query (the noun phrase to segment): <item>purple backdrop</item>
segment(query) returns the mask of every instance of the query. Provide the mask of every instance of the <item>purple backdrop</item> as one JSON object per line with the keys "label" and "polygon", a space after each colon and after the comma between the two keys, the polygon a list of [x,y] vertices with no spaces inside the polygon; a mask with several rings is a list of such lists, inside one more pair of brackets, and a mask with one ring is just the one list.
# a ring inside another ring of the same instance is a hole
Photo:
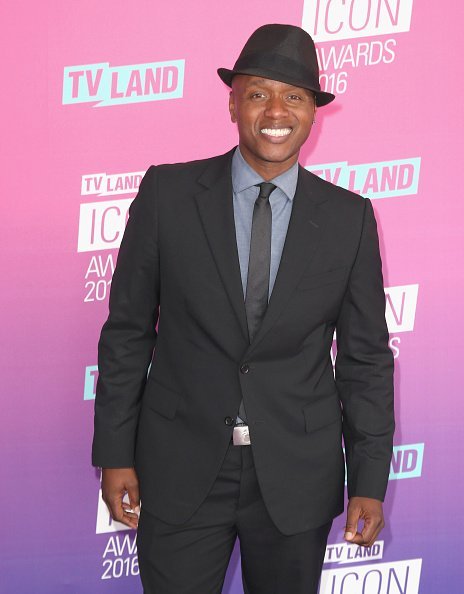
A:
{"label": "purple backdrop", "polygon": [[[459,544],[464,526],[461,500],[463,440],[460,425],[464,407],[458,391],[463,354],[460,308],[464,288],[462,222],[464,210],[458,178],[463,133],[460,41],[463,7],[450,0],[438,3],[407,0],[273,0],[185,3],[136,0],[132,3],[47,1],[39,4],[19,2],[3,7],[0,21],[7,51],[2,52],[2,171],[4,212],[1,232],[4,288],[2,294],[4,368],[1,444],[3,489],[0,588],[5,594],[139,592],[134,534],[111,524],[99,497],[99,474],[90,464],[97,339],[107,312],[107,297],[126,211],[149,164],[201,158],[226,151],[236,143],[237,133],[227,114],[228,91],[214,72],[218,66],[231,67],[249,34],[265,21],[303,25],[316,39],[324,89],[337,93],[337,101],[319,112],[316,128],[301,154],[301,163],[320,175],[372,198],[380,230],[391,346],[395,358],[398,426],[386,509],[387,525],[378,543],[366,551],[342,544],[343,516],[336,521],[330,536],[320,594],[450,594],[462,592]],[[239,555],[237,548],[227,575],[225,593],[241,593]]]}

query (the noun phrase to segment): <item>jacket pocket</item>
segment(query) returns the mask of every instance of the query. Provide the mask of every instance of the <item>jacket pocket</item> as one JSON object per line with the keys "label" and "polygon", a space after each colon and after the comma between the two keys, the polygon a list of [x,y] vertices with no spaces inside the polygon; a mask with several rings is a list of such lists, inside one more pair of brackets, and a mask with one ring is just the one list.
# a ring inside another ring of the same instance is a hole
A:
{"label": "jacket pocket", "polygon": [[341,406],[338,397],[338,393],[331,394],[314,403],[310,403],[303,407],[303,412],[305,423],[306,432],[309,433],[315,431],[333,423],[341,420],[342,414]]}
{"label": "jacket pocket", "polygon": [[297,290],[307,290],[316,288],[330,284],[343,281],[345,279],[347,272],[347,266],[342,267],[331,270],[325,272],[308,275],[304,275],[297,286]]}
{"label": "jacket pocket", "polygon": [[172,390],[161,384],[156,379],[149,378],[147,382],[144,397],[147,401],[148,407],[166,418],[171,420],[175,417],[181,397],[180,393]]}

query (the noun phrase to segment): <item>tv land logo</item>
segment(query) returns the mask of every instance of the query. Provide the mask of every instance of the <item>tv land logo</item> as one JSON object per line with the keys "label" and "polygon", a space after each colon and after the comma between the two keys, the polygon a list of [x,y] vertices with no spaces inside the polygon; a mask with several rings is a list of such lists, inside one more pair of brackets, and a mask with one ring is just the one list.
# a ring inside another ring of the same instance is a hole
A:
{"label": "tv land logo", "polygon": [[364,163],[350,166],[347,161],[324,164],[309,165],[304,167],[309,171],[330,182],[371,199],[389,198],[401,196],[416,195],[418,191],[421,161],[421,157],[415,157],[382,162]]}
{"label": "tv land logo", "polygon": [[68,66],[64,68],[62,101],[64,105],[93,102],[95,107],[103,107],[115,105],[181,98],[183,94],[185,63],[184,59],[120,66],[112,66],[108,63],[99,63],[76,66]]}
{"label": "tv land logo", "polygon": [[370,560],[378,560],[383,558],[384,545],[384,541],[377,541],[370,547],[366,548],[353,544],[345,542],[330,544],[327,545],[324,559],[324,564],[332,563],[343,564],[347,564]]}
{"label": "tv land logo", "polygon": [[[392,63],[396,57],[396,38],[391,36],[409,31],[411,27],[413,0],[304,0],[302,27],[310,33],[317,45],[316,49],[321,73],[321,85],[324,90],[340,95],[346,92],[348,84],[348,69]],[[370,40],[351,43],[353,40],[379,36],[381,40]],[[390,35],[388,39],[383,38]]]}
{"label": "tv land logo", "polygon": [[144,171],[133,172],[110,174],[100,173],[89,175],[83,175],[81,179],[81,196],[90,196],[94,195],[99,197],[104,196],[110,196],[128,194],[137,192],[145,172]]}

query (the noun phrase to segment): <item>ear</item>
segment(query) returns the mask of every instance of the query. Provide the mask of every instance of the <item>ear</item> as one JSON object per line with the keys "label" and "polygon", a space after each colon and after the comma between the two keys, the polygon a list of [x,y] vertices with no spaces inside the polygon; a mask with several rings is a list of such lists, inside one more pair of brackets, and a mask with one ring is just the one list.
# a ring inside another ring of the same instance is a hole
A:
{"label": "ear", "polygon": [[234,124],[237,121],[235,109],[235,102],[234,98],[233,91],[230,91],[229,98],[229,109],[231,120]]}

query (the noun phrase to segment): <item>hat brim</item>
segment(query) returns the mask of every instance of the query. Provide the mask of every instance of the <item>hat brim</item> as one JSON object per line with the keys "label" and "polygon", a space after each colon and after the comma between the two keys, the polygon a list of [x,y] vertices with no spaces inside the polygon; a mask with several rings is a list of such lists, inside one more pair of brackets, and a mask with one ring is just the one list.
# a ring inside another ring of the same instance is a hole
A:
{"label": "hat brim", "polygon": [[336,97],[332,93],[321,91],[311,86],[306,84],[300,80],[294,79],[290,76],[268,69],[258,68],[247,68],[235,70],[232,70],[224,68],[218,68],[217,72],[222,81],[228,86],[231,87],[233,77],[238,74],[242,74],[254,76],[259,76],[273,80],[275,80],[310,90],[315,94],[316,100],[317,107],[326,105],[333,101]]}

